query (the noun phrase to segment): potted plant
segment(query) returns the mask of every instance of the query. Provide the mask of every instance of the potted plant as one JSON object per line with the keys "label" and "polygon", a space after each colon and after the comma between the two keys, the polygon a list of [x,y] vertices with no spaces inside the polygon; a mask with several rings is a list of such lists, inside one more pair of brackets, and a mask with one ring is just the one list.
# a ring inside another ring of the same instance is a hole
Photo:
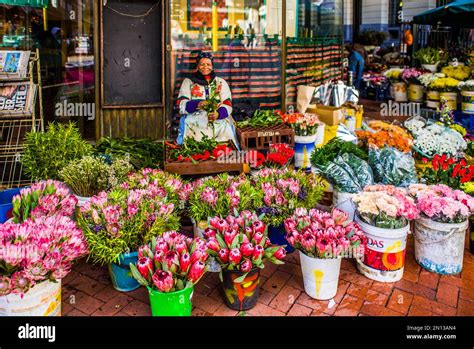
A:
{"label": "potted plant", "polygon": [[120,291],[132,291],[140,286],[130,275],[129,264],[137,261],[138,247],[151,241],[152,237],[160,235],[164,232],[179,229],[179,218],[173,213],[175,204],[166,202],[166,192],[158,187],[150,185],[147,189],[132,189],[116,188],[108,192],[102,192],[92,198],[81,207],[77,220],[80,227],[82,229],[90,250],[89,258],[95,263],[108,265],[109,271],[114,288]]}
{"label": "potted plant", "polygon": [[385,70],[384,75],[391,83],[390,92],[393,99],[397,102],[407,102],[407,86],[405,82],[401,79],[401,75],[404,69],[396,68]]}
{"label": "potted plant", "polygon": [[71,161],[82,158],[83,156],[92,154],[93,146],[84,140],[76,126],[72,123],[65,125],[58,123],[50,123],[46,132],[39,132],[33,131],[26,134],[25,139],[25,148],[24,153],[21,158],[21,162],[28,177],[35,180],[59,179],[59,171]]}
{"label": "potted plant", "polygon": [[461,82],[459,83],[458,88],[460,89],[462,98],[462,109],[463,113],[470,114],[474,114],[474,80],[466,80],[468,81]]}
{"label": "potted plant", "polygon": [[406,190],[389,185],[375,185],[366,187],[364,191],[356,195],[352,199],[356,207],[356,213],[355,220],[367,236],[368,242],[363,261],[357,260],[358,270],[367,278],[382,282],[392,282],[399,281],[403,276],[407,236],[410,229],[410,220],[418,218],[418,210],[413,199],[407,194]]}
{"label": "potted plant", "polygon": [[295,132],[295,146],[294,150],[295,154],[295,169],[303,168],[303,170],[310,171],[311,167],[309,157],[315,146],[318,136],[318,128],[320,124],[319,120],[316,114],[308,114],[295,113],[293,114],[281,114],[283,122],[292,128]]}
{"label": "potted plant", "polygon": [[415,222],[414,230],[415,244],[415,259],[422,267],[432,272],[444,275],[457,274],[462,270],[466,231],[468,224],[468,219],[474,211],[474,198],[459,190],[454,190],[443,184],[433,185],[418,184],[409,186],[410,194],[414,197],[421,216]]}
{"label": "potted plant", "polygon": [[430,88],[431,83],[435,81],[440,78],[444,78],[446,76],[442,73],[426,73],[424,74],[423,74],[418,78],[421,83],[424,87],[426,91],[426,103],[427,107],[431,108],[435,108],[439,107],[439,101],[440,97],[439,95],[439,91],[431,89]]}
{"label": "potted plant", "polygon": [[435,80],[430,84],[428,88],[433,91],[438,91],[439,93],[440,101],[445,100],[448,106],[452,109],[457,109],[457,101],[458,85],[460,81],[449,77],[444,78],[439,78]]}
{"label": "potted plant", "polygon": [[424,93],[424,89],[421,83],[418,78],[426,72],[416,68],[406,68],[402,73],[402,78],[405,82],[409,84],[408,89],[408,100],[412,102],[422,102]]}
{"label": "potted plant", "polygon": [[78,205],[81,206],[90,199],[90,197],[108,189],[124,181],[128,173],[132,171],[133,167],[127,160],[121,159],[116,159],[109,165],[104,158],[89,156],[85,156],[81,159],[72,161],[59,171],[59,176],[72,191],[78,200]]}
{"label": "potted plant", "polygon": [[299,251],[305,291],[310,297],[320,300],[327,300],[332,298],[336,295],[341,264],[341,258],[358,258],[363,256],[367,241],[362,230],[353,222],[347,222],[348,214],[336,209],[329,213],[313,209],[309,210],[302,208],[298,208],[292,217],[285,220],[285,226],[288,242]]}
{"label": "potted plant", "polygon": [[438,64],[441,60],[441,56],[440,51],[434,48],[430,47],[426,47],[419,50],[414,53],[414,58],[418,60],[421,64],[424,69],[428,70],[433,73],[434,72],[436,72]]}
{"label": "potted plant", "polygon": [[10,222],[0,225],[0,244],[2,251],[0,258],[0,316],[61,316],[61,281],[70,271],[75,260],[87,254],[87,246],[81,231],[70,218],[59,215],[48,216],[42,216],[31,219],[27,219],[19,223]]}
{"label": "potted plant", "polygon": [[264,268],[266,259],[275,264],[283,264],[282,260],[286,255],[285,249],[280,246],[272,246],[267,234],[267,227],[256,214],[249,211],[243,211],[239,214],[230,215],[225,218],[215,217],[210,219],[210,227],[205,230],[208,253],[215,258],[221,267],[220,277],[222,282],[224,301],[229,308],[241,311],[253,308],[256,304],[259,295],[260,279],[260,270]]}
{"label": "potted plant", "polygon": [[151,244],[140,247],[138,251],[138,259],[136,263],[130,263],[130,267],[133,277],[142,285],[147,287],[149,294],[152,316],[191,316],[192,308],[192,297],[195,284],[200,280],[207,270],[208,255],[205,241],[200,238],[191,239],[174,231],[170,231],[157,238],[152,238]]}
{"label": "potted plant", "polygon": [[19,194],[13,197],[12,206],[13,204],[12,215],[12,220],[16,223],[20,223],[30,218],[35,219],[40,217],[63,216],[72,217],[78,200],[71,194],[69,189],[61,182],[53,180],[48,180],[36,183],[27,188],[22,189]]}
{"label": "potted plant", "polygon": [[285,219],[291,216],[297,207],[314,208],[322,198],[325,186],[321,177],[311,173],[307,174],[304,172],[285,169],[280,170],[276,169],[263,169],[256,174],[255,179],[255,187],[259,190],[259,195],[253,205],[256,209],[257,214],[264,215],[262,221],[269,226],[269,237],[272,243],[282,246],[286,245],[286,251],[289,253],[295,250],[288,244],[284,236],[286,235],[283,224]]}

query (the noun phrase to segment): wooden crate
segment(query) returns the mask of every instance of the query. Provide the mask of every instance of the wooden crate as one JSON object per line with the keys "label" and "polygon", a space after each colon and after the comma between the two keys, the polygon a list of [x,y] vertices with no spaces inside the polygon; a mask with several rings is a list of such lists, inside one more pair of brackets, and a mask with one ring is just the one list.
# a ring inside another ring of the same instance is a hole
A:
{"label": "wooden crate", "polygon": [[266,127],[254,127],[250,126],[236,129],[240,145],[242,149],[249,149],[264,150],[268,149],[270,143],[284,143],[294,147],[294,130],[287,126],[282,124],[279,125]]}
{"label": "wooden crate", "polygon": [[198,176],[215,174],[229,172],[237,172],[239,173],[248,172],[248,164],[239,162],[233,163],[221,163],[215,159],[211,159],[204,161],[200,161],[196,163],[189,162],[185,162],[173,161],[169,160],[169,150],[165,145],[165,159],[164,170],[167,172],[181,175],[186,176]]}

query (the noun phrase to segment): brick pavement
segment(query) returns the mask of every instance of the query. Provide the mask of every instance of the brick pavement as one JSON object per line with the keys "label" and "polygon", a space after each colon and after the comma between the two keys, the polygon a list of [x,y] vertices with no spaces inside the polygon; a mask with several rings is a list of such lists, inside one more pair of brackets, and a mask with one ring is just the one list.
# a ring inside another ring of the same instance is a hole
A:
{"label": "brick pavement", "polygon": [[[354,260],[343,260],[339,283],[338,292],[333,301],[317,301],[307,296],[304,292],[297,252],[288,255],[285,261],[286,265],[278,266],[268,264],[261,274],[261,293],[256,307],[248,311],[240,313],[227,308],[224,304],[220,292],[220,282],[217,274],[208,272],[195,289],[193,300],[193,316],[378,316],[474,316],[474,256],[465,250],[463,271],[460,275],[450,276],[442,276],[425,271],[414,261],[413,238],[409,236],[404,276],[398,283],[382,283],[369,280],[357,272]],[[151,316],[147,291],[144,287],[128,293],[122,293],[114,290],[109,279],[107,268],[94,266],[81,261],[63,282],[63,299],[62,315],[68,316]]]}

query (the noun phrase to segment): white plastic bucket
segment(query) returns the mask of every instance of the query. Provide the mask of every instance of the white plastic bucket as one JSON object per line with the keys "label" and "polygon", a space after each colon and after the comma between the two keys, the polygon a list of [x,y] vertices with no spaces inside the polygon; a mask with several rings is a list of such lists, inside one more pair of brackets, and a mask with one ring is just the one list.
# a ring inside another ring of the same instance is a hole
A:
{"label": "white plastic bucket", "polygon": [[74,196],[76,197],[78,201],[77,205],[78,207],[82,207],[83,205],[89,201],[90,201],[91,197],[84,197],[76,195]]}
{"label": "white plastic bucket", "polygon": [[318,134],[307,136],[295,136],[295,143],[294,150],[295,154],[294,157],[295,161],[294,163],[295,169],[301,169],[306,171],[310,171],[311,169],[310,156],[315,147],[315,144]]}
{"label": "white plastic bucket", "polygon": [[309,257],[300,251],[300,261],[302,270],[305,292],[311,297],[318,300],[328,300],[333,298],[337,292],[339,276],[341,265],[341,258],[323,259]]}
{"label": "white plastic bucket", "polygon": [[333,207],[338,209],[348,214],[348,218],[351,222],[354,218],[355,210],[355,206],[352,201],[352,199],[356,194],[354,193],[340,192],[336,189],[334,189],[333,194]]}
{"label": "white plastic bucket", "polygon": [[438,63],[434,64],[422,64],[422,67],[427,70],[428,70],[433,73],[437,71]]}
{"label": "white plastic bucket", "polygon": [[0,316],[61,316],[61,283],[60,281],[56,283],[49,281],[43,281],[33,287],[24,294],[22,299],[21,295],[15,294],[11,294],[4,296],[0,296]]}
{"label": "white plastic bucket", "polygon": [[415,239],[415,260],[424,268],[435,273],[444,275],[457,274],[461,272],[463,264],[463,256],[465,240],[465,234],[468,224],[468,220],[460,223],[439,223],[423,216],[415,221],[414,237]]}
{"label": "white plastic bucket", "polygon": [[409,223],[406,227],[398,229],[387,229],[375,227],[363,222],[356,213],[355,220],[364,232],[368,241],[363,260],[357,260],[358,270],[367,278],[381,282],[395,282],[400,280],[403,276],[406,248],[407,237],[410,227]]}
{"label": "white plastic bucket", "polygon": [[424,89],[423,85],[414,84],[410,84],[408,88],[408,97],[409,101],[414,102],[422,102],[423,100],[424,93]]}
{"label": "white plastic bucket", "polygon": [[390,89],[392,98],[397,102],[406,102],[407,100],[407,88],[406,83],[402,82],[396,82],[391,85]]}

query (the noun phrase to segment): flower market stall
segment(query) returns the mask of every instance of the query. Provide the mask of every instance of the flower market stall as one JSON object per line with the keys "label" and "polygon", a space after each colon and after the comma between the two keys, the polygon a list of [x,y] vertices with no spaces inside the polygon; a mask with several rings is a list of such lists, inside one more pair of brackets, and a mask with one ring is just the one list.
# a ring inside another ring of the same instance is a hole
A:
{"label": "flower market stall", "polygon": [[[310,299],[331,302],[337,295],[342,265],[351,265],[358,277],[383,283],[397,282],[404,277],[408,251],[413,246],[417,263],[428,272],[443,275],[459,274],[463,269],[464,243],[474,208],[473,188],[474,168],[473,138],[470,132],[455,120],[449,98],[442,98],[436,120],[415,116],[402,123],[367,119],[348,124],[356,108],[350,88],[327,85],[312,91],[318,103],[330,95],[330,103],[311,105],[298,113],[260,112],[237,124],[241,129],[274,130],[278,127],[290,133],[258,135],[253,144],[248,138],[245,148],[203,137],[199,142],[188,137],[180,147],[171,142],[161,144],[139,140],[102,140],[94,147],[83,140],[74,125],[62,126],[53,124],[43,133],[29,134],[23,161],[32,182],[11,199],[11,217],[0,225],[0,272],[0,315],[60,315],[61,282],[71,271],[76,260],[106,269],[114,292],[137,292],[140,287],[147,291],[152,316],[189,316],[193,314],[195,293],[212,273],[219,276],[219,302],[230,310],[241,313],[258,308],[266,271],[273,264],[282,268],[288,260],[300,264],[301,278],[295,281]],[[418,69],[392,70],[384,75],[395,84],[400,80],[437,91],[439,86],[452,86],[452,79],[467,80],[460,87],[470,86],[466,70],[447,66],[434,73]],[[207,163],[246,166],[246,172],[223,167],[208,173],[199,171]],[[168,170],[171,163],[192,166],[197,170],[180,175]],[[419,99],[418,88],[408,86],[408,100]]]}

